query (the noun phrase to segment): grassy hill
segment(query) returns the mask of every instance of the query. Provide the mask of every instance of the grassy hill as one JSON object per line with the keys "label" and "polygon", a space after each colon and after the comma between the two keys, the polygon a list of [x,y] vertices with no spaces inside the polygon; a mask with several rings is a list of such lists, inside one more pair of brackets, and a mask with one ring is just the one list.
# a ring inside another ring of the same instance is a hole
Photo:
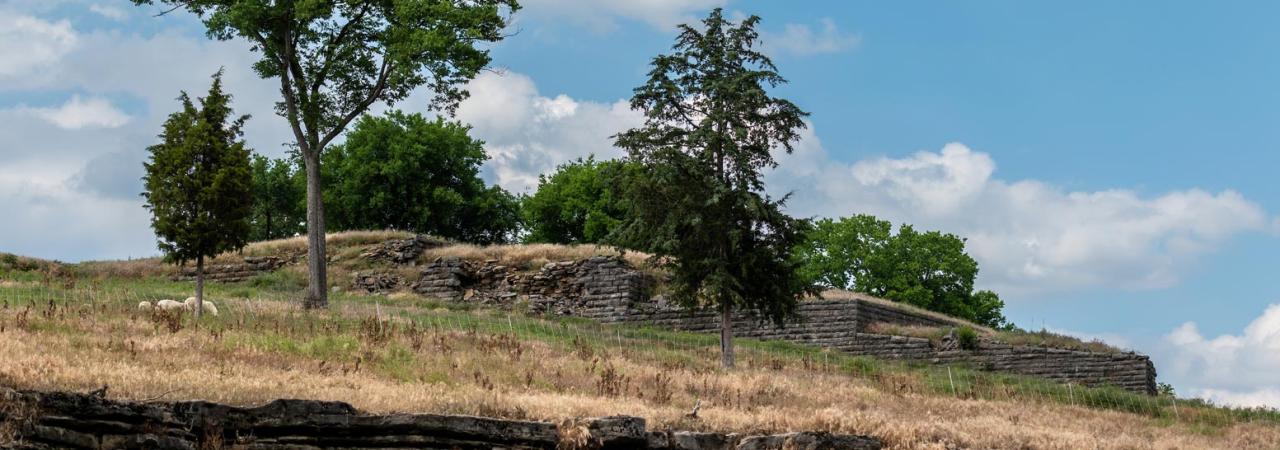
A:
{"label": "grassy hill", "polygon": [[[1038,379],[970,370],[882,361],[776,342],[741,341],[739,370],[718,369],[716,336],[600,324],[574,318],[533,316],[434,301],[406,292],[374,297],[345,291],[351,272],[370,269],[393,270],[358,255],[397,233],[364,232],[336,234],[330,238],[335,291],[328,312],[303,312],[297,306],[305,278],[301,263],[239,283],[215,283],[206,288],[223,313],[195,323],[185,316],[138,312],[138,301],[187,297],[192,284],[169,280],[177,271],[155,259],[67,264],[0,255],[0,385],[36,389],[88,390],[109,385],[108,397],[134,400],[199,398],[237,404],[253,404],[284,397],[342,400],[369,411],[432,412],[553,420],[576,416],[635,415],[650,419],[651,428],[769,432],[817,430],[875,435],[896,448],[1280,448],[1280,416],[1273,411],[1218,408],[1201,402],[1055,384]],[[598,247],[528,246],[479,247],[456,245],[427,250],[424,261],[447,255],[490,260],[532,269],[546,262],[616,252]],[[301,239],[254,244],[243,254],[265,256],[301,255]],[[214,264],[238,261],[238,255],[224,255]],[[696,403],[701,405],[696,418],[686,416]],[[627,255],[638,264],[644,255]]]}

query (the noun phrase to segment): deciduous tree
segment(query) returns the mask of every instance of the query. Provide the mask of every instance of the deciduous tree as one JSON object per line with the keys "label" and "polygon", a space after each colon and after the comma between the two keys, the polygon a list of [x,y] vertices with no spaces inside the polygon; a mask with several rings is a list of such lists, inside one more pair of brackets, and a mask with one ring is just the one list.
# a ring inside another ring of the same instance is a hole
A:
{"label": "deciduous tree", "polygon": [[296,163],[287,159],[271,159],[254,154],[251,166],[254,201],[251,228],[250,239],[256,241],[276,239],[293,236],[305,231],[305,182]]}
{"label": "deciduous tree", "polygon": [[280,81],[281,98],[276,111],[288,120],[304,167],[307,183],[308,284],[303,305],[308,308],[327,308],[325,230],[320,163],[323,150],[376,101],[391,104],[404,99],[415,89],[424,85],[434,93],[430,107],[451,113],[467,94],[462,86],[490,63],[489,51],[481,46],[503,39],[507,20],[503,13],[518,10],[517,0],[131,0],[137,5],[162,3],[173,10],[184,9],[200,17],[212,38],[223,40],[243,37],[261,57],[253,67],[262,78],[274,78]]}
{"label": "deciduous tree", "polygon": [[602,243],[606,238],[624,219],[625,211],[622,201],[629,174],[637,169],[635,164],[620,160],[597,161],[592,157],[560,165],[553,174],[540,176],[537,191],[523,200],[521,210],[528,233],[525,239],[530,242],[541,242],[565,244]]}
{"label": "deciduous tree", "polygon": [[1004,304],[996,293],[987,290],[973,291],[979,267],[977,261],[965,253],[965,240],[957,236],[936,231],[918,232],[910,225],[902,225],[895,235],[890,223],[868,215],[857,215],[836,220],[824,219],[816,222],[804,242],[796,248],[795,257],[800,264],[803,276],[823,286],[860,292],[952,315],[988,326],[1001,328],[1009,326],[1002,312]]}
{"label": "deciduous tree", "polygon": [[481,164],[487,159],[482,142],[469,136],[470,127],[438,118],[429,120],[422,115],[392,111],[384,116],[364,116],[350,131],[345,142],[329,150],[324,157],[324,178],[332,180],[325,194],[329,222],[336,229],[398,229],[430,234],[481,244],[504,243],[513,240],[519,227],[519,200],[498,186],[486,186],[479,174]]}

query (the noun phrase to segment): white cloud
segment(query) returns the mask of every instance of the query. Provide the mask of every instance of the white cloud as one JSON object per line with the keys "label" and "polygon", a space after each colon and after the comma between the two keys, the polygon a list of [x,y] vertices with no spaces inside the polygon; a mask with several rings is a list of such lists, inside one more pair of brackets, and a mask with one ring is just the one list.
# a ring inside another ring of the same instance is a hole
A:
{"label": "white cloud", "polygon": [[[788,210],[802,216],[844,216],[866,212],[893,221],[957,234],[968,238],[968,250],[981,264],[980,285],[1014,296],[1097,287],[1152,288],[1171,286],[1203,255],[1229,238],[1244,232],[1266,229],[1270,220],[1258,205],[1231,190],[1212,193],[1193,188],[1144,197],[1130,190],[1068,191],[1034,179],[1011,182],[995,178],[996,164],[992,157],[955,142],[936,152],[921,152],[902,158],[872,158],[849,165],[830,159],[812,128],[804,130],[795,154],[783,157],[780,169],[768,175],[774,195],[794,191]],[[557,164],[592,154],[604,159],[623,155],[612,145],[612,135],[643,123],[643,116],[621,100],[610,103],[583,101],[563,95],[545,97],[525,75],[485,73],[469,84],[473,96],[460,106],[458,118],[474,126],[473,134],[484,140],[491,159],[485,166],[490,178],[511,191],[527,191],[535,187],[538,175],[552,171]]]}
{"label": "white cloud", "polygon": [[701,13],[712,8],[723,6],[728,0],[661,0],[627,1],[567,0],[530,0],[520,3],[524,9],[519,14],[556,19],[563,18],[588,26],[598,31],[609,31],[617,27],[619,19],[638,20],[660,29],[668,30],[678,24],[696,21]]}
{"label": "white cloud", "polygon": [[821,28],[816,31],[808,25],[791,23],[785,25],[782,32],[761,32],[761,38],[767,51],[774,54],[789,54],[801,56],[836,53],[850,49],[858,45],[861,40],[860,36],[840,31],[834,21],[829,18],[825,18],[820,21]]}
{"label": "white cloud", "polygon": [[78,44],[78,37],[68,21],[64,20],[53,22],[0,9],[0,80],[30,76],[57,63]]}
{"label": "white cloud", "polygon": [[552,171],[556,165],[593,154],[600,158],[620,157],[623,153],[613,146],[611,136],[642,123],[642,114],[631,110],[627,102],[600,103],[576,100],[564,95],[553,97],[542,96],[531,79],[524,75],[512,73],[502,74],[484,73],[471,82],[468,88],[473,95],[459,107],[458,118],[474,127],[473,135],[485,141],[490,160],[486,165],[494,180],[504,188],[515,191],[526,191],[536,187],[538,175]]}
{"label": "white cloud", "polygon": [[[89,258],[116,258],[157,254],[146,210],[140,207],[141,174],[146,146],[153,144],[165,117],[180,107],[175,98],[182,89],[194,96],[204,96],[214,72],[225,66],[224,82],[238,113],[253,115],[246,128],[246,141],[258,151],[273,157],[283,154],[282,143],[291,141],[289,129],[273,110],[279,84],[260,79],[250,68],[255,57],[244,42],[212,42],[200,34],[165,31],[146,36],[116,31],[97,31],[81,35],[77,44],[57,63],[41,69],[40,76],[28,76],[3,85],[7,88],[83,93],[61,105],[44,108],[22,107],[0,108],[0,210],[23,212],[0,225],[0,248],[36,256],[74,260]],[[126,116],[103,98],[106,93],[138,103],[137,111]]]}
{"label": "white cloud", "polygon": [[1177,385],[1186,386],[1187,394],[1208,398],[1220,403],[1242,406],[1266,406],[1280,408],[1280,380],[1276,374],[1280,372],[1280,304],[1273,304],[1247,326],[1240,335],[1225,334],[1212,338],[1203,337],[1194,322],[1187,322],[1164,337],[1167,348],[1161,362],[1162,375],[1178,381]]}
{"label": "white cloud", "polygon": [[107,99],[98,97],[83,99],[78,95],[74,95],[67,102],[57,108],[19,108],[19,109],[56,125],[60,128],[68,130],[75,130],[89,128],[116,128],[124,125],[130,121],[129,116],[113,106]]}
{"label": "white cloud", "polygon": [[1174,191],[1148,198],[1130,190],[1068,191],[1037,180],[1006,181],[993,177],[997,166],[991,156],[955,142],[936,152],[923,151],[903,158],[873,158],[849,165],[830,159],[811,131],[807,131],[795,154],[785,157],[770,179],[776,193],[795,192],[790,208],[794,214],[835,217],[866,213],[899,223],[958,234],[968,239],[968,251],[981,263],[980,285],[1015,295],[1093,287],[1152,288],[1171,286],[1198,258],[1228,238],[1243,232],[1267,229],[1270,220],[1259,206],[1231,190],[1213,193],[1197,189]]}
{"label": "white cloud", "polygon": [[89,10],[92,12],[113,20],[120,21],[128,20],[128,13],[124,10],[118,7],[100,4],[95,3],[89,6]]}
{"label": "white cloud", "polygon": [[151,231],[147,214],[138,198],[126,199],[104,197],[71,189],[64,181],[7,172],[0,174],[0,211],[20,211],[20,220],[0,220],[0,236],[5,236],[0,251],[70,260],[134,256],[149,256],[156,253],[154,236]]}

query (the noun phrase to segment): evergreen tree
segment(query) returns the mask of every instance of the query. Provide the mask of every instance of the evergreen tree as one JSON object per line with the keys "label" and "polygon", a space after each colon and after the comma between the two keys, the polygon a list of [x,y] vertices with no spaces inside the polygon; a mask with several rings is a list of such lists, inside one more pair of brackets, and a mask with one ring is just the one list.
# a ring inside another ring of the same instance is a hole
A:
{"label": "evergreen tree", "polygon": [[159,4],[191,12],[202,20],[210,37],[221,40],[246,38],[252,51],[262,56],[252,67],[261,77],[279,79],[281,98],[276,110],[289,124],[305,171],[309,278],[303,304],[307,308],[328,308],[324,210],[321,171],[321,154],[353,122],[377,102],[392,104],[403,99],[420,86],[432,91],[431,107],[451,114],[468,94],[463,86],[491,62],[487,45],[502,40],[509,19],[502,14],[520,9],[516,0],[133,0],[137,5]]}
{"label": "evergreen tree", "polygon": [[758,51],[757,16],[735,23],[726,20],[718,8],[702,21],[702,29],[682,24],[672,54],[654,57],[648,81],[636,89],[630,105],[646,114],[645,126],[616,135],[616,142],[641,169],[626,194],[627,218],[610,239],[616,244],[653,253],[653,261],[671,273],[672,299],[689,307],[711,306],[720,312],[722,365],[733,367],[732,314],[737,309],[764,316],[780,324],[793,312],[799,298],[814,290],[798,276],[790,252],[802,238],[805,224],[780,212],[784,200],[774,200],[763,194],[762,170],[776,167],[773,150],[790,152],[807,115],[791,102],[771,96],[767,90],[785,83],[768,57]]}
{"label": "evergreen tree", "polygon": [[167,260],[181,264],[194,260],[196,264],[195,314],[198,319],[203,308],[204,260],[223,252],[243,248],[247,241],[252,201],[249,150],[241,138],[243,126],[250,116],[235,117],[230,105],[230,96],[222,91],[221,71],[214,76],[210,90],[197,107],[184,91],[180,96],[182,110],[171,114],[164,124],[159,143],[148,148],[150,155],[149,161],[144,163],[146,207],[152,212],[152,226]]}

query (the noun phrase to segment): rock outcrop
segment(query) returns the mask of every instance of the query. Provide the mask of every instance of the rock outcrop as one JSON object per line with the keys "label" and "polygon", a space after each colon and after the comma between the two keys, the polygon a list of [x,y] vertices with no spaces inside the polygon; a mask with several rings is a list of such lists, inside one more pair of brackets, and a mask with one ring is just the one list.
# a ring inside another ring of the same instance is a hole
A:
{"label": "rock outcrop", "polygon": [[466,416],[426,414],[367,415],[342,402],[302,400],[277,400],[261,406],[242,408],[201,401],[153,403],[118,402],[84,394],[9,390],[0,387],[0,449],[129,449],[184,450],[229,448],[263,450],[301,450],[331,448],[526,449],[588,450],[593,449],[732,450],[833,449],[881,449],[881,441],[864,436],[805,433],[749,436],[729,434],[647,430],[643,418],[621,416],[566,421],[560,424]]}
{"label": "rock outcrop", "polygon": [[422,235],[416,235],[410,238],[389,240],[361,253],[361,257],[366,259],[386,261],[398,265],[411,264],[427,249],[444,246],[448,242]]}

